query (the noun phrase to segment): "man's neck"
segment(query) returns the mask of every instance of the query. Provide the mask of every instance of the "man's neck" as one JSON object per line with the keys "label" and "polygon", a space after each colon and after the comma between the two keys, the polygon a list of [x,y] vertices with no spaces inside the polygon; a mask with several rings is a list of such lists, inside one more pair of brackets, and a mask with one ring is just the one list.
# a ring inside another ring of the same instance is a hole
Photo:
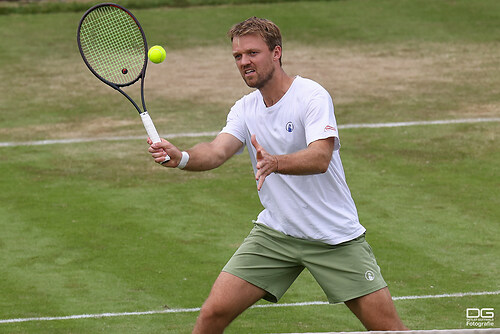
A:
{"label": "man's neck", "polygon": [[263,97],[264,102],[266,107],[270,107],[275,104],[283,97],[290,87],[294,79],[285,73],[281,67],[273,77],[273,79],[267,83],[267,85],[259,89]]}

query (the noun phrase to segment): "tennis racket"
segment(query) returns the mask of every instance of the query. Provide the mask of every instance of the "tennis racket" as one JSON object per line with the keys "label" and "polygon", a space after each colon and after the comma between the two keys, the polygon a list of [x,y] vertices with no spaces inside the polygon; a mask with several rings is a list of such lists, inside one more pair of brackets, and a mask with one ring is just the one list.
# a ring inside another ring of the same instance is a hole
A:
{"label": "tennis racket", "polygon": [[[144,96],[144,81],[148,59],[147,55],[148,49],[145,34],[138,21],[131,12],[119,5],[112,3],[102,3],[89,8],[80,20],[77,33],[77,40],[80,53],[86,65],[95,76],[103,82],[118,91],[128,99],[138,111],[147,133],[153,143],[160,142],[160,138],[152,120],[146,108]],[[140,87],[142,104],[142,111],[134,100],[121,89],[136,83],[139,79],[141,83]],[[168,162],[171,158],[167,155],[163,163]]]}

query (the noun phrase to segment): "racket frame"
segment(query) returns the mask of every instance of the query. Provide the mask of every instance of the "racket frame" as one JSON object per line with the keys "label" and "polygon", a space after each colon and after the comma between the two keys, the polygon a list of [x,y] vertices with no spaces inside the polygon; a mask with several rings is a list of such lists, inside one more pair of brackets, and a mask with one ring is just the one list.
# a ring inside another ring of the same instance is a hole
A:
{"label": "racket frame", "polygon": [[[129,100],[136,109],[141,117],[141,119],[147,132],[153,143],[160,142],[160,138],[149,114],[146,107],[144,95],[144,83],[148,60],[148,55],[147,57],[148,49],[147,40],[143,29],[136,17],[127,9],[115,3],[108,2],[99,4],[93,6],[86,11],[80,20],[77,31],[77,42],[80,53],[84,62],[88,68],[98,79],[119,92]],[[101,7],[105,7],[106,6],[115,7],[122,10],[134,20],[141,33],[144,44],[144,61],[142,69],[136,78],[129,82],[121,84],[114,83],[104,78],[95,71],[89,63],[85,56],[81,45],[80,34],[81,26],[88,15],[95,10]],[[141,95],[142,111],[138,105],[122,88],[129,86],[137,82],[140,78],[141,82],[140,89]],[[167,155],[164,162],[161,164],[168,162],[171,158]]]}
{"label": "racket frame", "polygon": [[[80,54],[86,65],[93,74],[104,83],[119,91],[123,95],[131,102],[140,114],[143,112],[132,98],[121,89],[121,87],[129,86],[141,79],[141,99],[144,112],[147,112],[144,96],[144,81],[148,60],[147,54],[148,48],[146,37],[141,25],[134,15],[127,9],[117,4],[107,2],[109,3],[103,3],[93,6],[86,11],[80,20],[77,32],[77,42]],[[90,13],[99,8],[106,6],[115,7],[122,10],[130,16],[138,26],[142,36],[145,48],[143,67],[138,76],[130,82],[122,84],[116,84],[104,78],[95,71],[89,63],[82,48],[80,40],[80,33],[81,27],[85,19]]]}

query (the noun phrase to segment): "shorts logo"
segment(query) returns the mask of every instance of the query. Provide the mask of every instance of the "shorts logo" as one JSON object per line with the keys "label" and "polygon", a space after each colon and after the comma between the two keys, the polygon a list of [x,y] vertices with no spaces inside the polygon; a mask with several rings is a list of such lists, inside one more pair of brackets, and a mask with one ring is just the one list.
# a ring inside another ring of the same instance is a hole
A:
{"label": "shorts logo", "polygon": [[365,272],[365,279],[368,281],[373,281],[375,278],[375,273],[374,275],[373,271],[369,270]]}
{"label": "shorts logo", "polygon": [[290,133],[294,130],[294,124],[292,122],[288,122],[285,127],[286,131]]}

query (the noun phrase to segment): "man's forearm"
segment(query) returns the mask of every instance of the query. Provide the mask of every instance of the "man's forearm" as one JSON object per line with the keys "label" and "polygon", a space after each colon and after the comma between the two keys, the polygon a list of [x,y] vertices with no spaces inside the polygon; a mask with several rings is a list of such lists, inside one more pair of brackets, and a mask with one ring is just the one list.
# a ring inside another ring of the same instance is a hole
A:
{"label": "man's forearm", "polygon": [[184,169],[191,171],[204,171],[213,169],[218,167],[224,163],[227,159],[222,151],[214,150],[212,143],[204,142],[196,145],[190,149],[186,150],[189,155],[189,160],[187,164]]}
{"label": "man's forearm", "polygon": [[274,156],[277,160],[277,172],[282,174],[299,175],[317,174],[326,172],[330,162],[333,150],[334,138],[330,138],[312,143],[308,148],[291,154]]}
{"label": "man's forearm", "polygon": [[210,170],[219,167],[238,151],[243,145],[236,137],[226,133],[221,133],[211,142],[206,142],[200,143],[191,148],[186,151],[190,157],[188,162],[184,169],[191,171],[201,171]]}

